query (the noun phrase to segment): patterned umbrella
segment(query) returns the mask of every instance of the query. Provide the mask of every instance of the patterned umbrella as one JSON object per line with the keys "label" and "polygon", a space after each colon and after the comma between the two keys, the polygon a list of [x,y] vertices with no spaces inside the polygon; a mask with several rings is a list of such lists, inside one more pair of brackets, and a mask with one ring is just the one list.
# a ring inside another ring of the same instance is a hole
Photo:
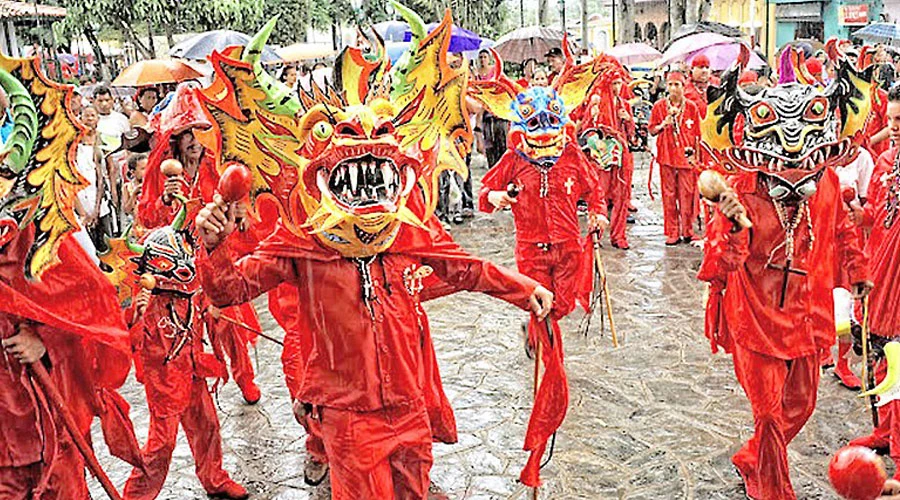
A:
{"label": "patterned umbrella", "polygon": [[661,59],[658,64],[660,67],[677,62],[682,62],[698,51],[713,45],[726,44],[734,43],[735,39],[715,33],[704,32],[691,35],[681,38],[670,44],[663,54]]}
{"label": "patterned umbrella", "polygon": [[497,40],[494,48],[505,61],[522,63],[530,58],[541,60],[550,49],[562,47],[563,31],[537,26],[529,26],[514,30]]}
{"label": "patterned umbrella", "polygon": [[900,47],[900,25],[893,23],[888,23],[883,22],[879,23],[873,23],[853,33],[853,36],[869,41],[887,44]]}
{"label": "patterned umbrella", "polygon": [[[239,32],[228,30],[215,30],[199,34],[172,47],[169,52],[170,57],[198,60],[204,60],[214,51],[220,51],[230,46],[246,46],[251,38],[247,35]],[[282,59],[267,46],[261,57],[262,62],[278,62]]]}

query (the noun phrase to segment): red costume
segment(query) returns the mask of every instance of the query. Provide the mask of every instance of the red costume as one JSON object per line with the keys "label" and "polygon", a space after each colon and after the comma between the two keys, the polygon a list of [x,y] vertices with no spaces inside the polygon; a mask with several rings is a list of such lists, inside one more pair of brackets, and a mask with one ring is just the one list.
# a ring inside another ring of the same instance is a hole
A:
{"label": "red costume", "polygon": [[752,406],[755,425],[754,437],[731,459],[745,480],[748,497],[764,499],[796,499],[790,482],[786,448],[814,411],[819,377],[819,354],[832,346],[835,336],[833,296],[836,261],[840,261],[854,284],[866,280],[866,261],[857,232],[850,223],[841,202],[838,179],[832,170],[824,170],[817,191],[808,201],[808,208],[787,209],[789,221],[799,214],[793,239],[793,260],[786,258],[787,231],[781,222],[773,201],[756,173],[741,173],[732,179],[732,184],[753,223],[752,230],[733,231],[733,223],[719,213],[715,214],[708,229],[704,259],[699,274],[700,279],[711,283],[705,330],[715,349],[720,346],[733,355],[735,373]]}
{"label": "red costume", "polygon": [[428,266],[448,289],[483,291],[525,308],[536,283],[468,255],[447,241],[436,242],[425,230],[405,228],[389,251],[369,259],[349,259],[308,239],[300,239],[281,227],[255,251],[232,265],[226,243],[201,260],[199,270],[205,288],[215,304],[224,305],[246,302],[282,283],[294,284],[300,292],[297,324],[314,341],[299,384],[291,393],[297,400],[309,403],[321,428],[331,472],[332,490],[335,499],[384,498],[424,498],[428,490],[432,434],[426,392],[435,389],[427,373],[430,343],[420,319],[424,319],[413,271]]}
{"label": "red costume", "polygon": [[[148,160],[137,215],[137,219],[143,227],[150,229],[167,225],[173,220],[178,209],[178,203],[167,204],[163,199],[165,177],[160,170],[161,161],[175,157],[169,143],[172,138],[185,131],[195,127],[202,128],[211,126],[197,97],[195,89],[181,87],[171,103],[160,115],[161,138]],[[225,353],[229,359],[232,376],[248,402],[255,403],[260,399],[260,392],[254,381],[254,373],[248,350],[248,343],[256,343],[256,337],[253,333],[224,320],[214,320],[211,338],[216,344],[214,348]],[[196,200],[188,214],[188,220],[192,222],[200,207],[213,199],[219,179],[215,159],[207,150],[201,160],[193,179],[183,178],[182,191],[189,200]],[[258,318],[251,303],[222,311],[225,315],[260,331]],[[257,241],[257,236],[253,229],[237,233],[233,238],[237,240],[234,245],[237,258],[253,249]]]}
{"label": "red costume", "polygon": [[[884,184],[881,180],[883,176],[894,173],[900,160],[900,148],[892,148],[880,156],[876,164],[869,190],[868,202],[865,206],[862,227],[871,231],[867,244],[867,252],[873,264],[872,279],[876,285],[869,297],[869,330],[871,335],[887,339],[895,339],[900,333],[900,303],[896,293],[900,272],[898,268],[900,252],[900,225],[896,224],[898,207],[896,193],[900,192],[900,178],[895,177]],[[900,402],[894,400],[878,408],[879,424],[871,435],[851,441],[851,443],[875,448],[889,448],[891,458],[900,464]],[[876,383],[880,383],[886,375],[887,363],[882,356],[875,368]]]}
{"label": "red costume", "polygon": [[[696,155],[699,148],[700,130],[700,116],[697,106],[685,97],[675,120],[676,125],[666,125],[658,134],[656,143],[657,147],[656,160],[660,166],[660,175],[664,216],[664,231],[669,244],[677,242],[679,238],[691,239],[695,237],[693,229],[693,222],[696,218],[696,177],[695,166],[688,162],[685,149],[692,148]],[[670,112],[671,104],[668,99],[663,99],[654,104],[651,114],[649,129],[654,130],[661,125]]]}
{"label": "red costume", "polygon": [[577,292],[583,288],[584,272],[590,273],[591,267],[583,262],[593,255],[584,248],[577,212],[577,202],[581,199],[587,200],[589,212],[606,215],[605,197],[597,177],[597,170],[590,165],[574,141],[568,141],[561,156],[552,167],[545,169],[536,165],[513,150],[507,151],[498,163],[483,177],[479,203],[480,211],[491,212],[495,209],[487,199],[491,191],[505,191],[510,182],[519,186],[520,193],[512,207],[516,230],[516,260],[518,271],[536,280],[554,292],[554,306],[552,314],[555,319],[563,318],[575,309]]}
{"label": "red costume", "polygon": [[[622,145],[620,165],[602,168],[595,161],[601,191],[606,194],[606,203],[611,206],[609,216],[610,223],[609,230],[611,243],[616,247],[625,249],[629,247],[626,234],[626,227],[631,195],[631,182],[634,170],[634,157],[628,146],[635,134],[632,108],[622,95],[615,94],[611,80],[619,79],[624,81],[626,75],[623,68],[622,73],[615,73],[595,83],[592,97],[588,100],[572,114],[573,119],[579,121],[579,133],[583,134],[592,129],[598,129],[613,136]],[[628,115],[624,120],[618,116],[622,112]]]}
{"label": "red costume", "polygon": [[[89,440],[91,424],[94,416],[100,415],[105,439],[112,453],[136,466],[141,463],[132,425],[128,417],[129,406],[116,391],[124,382],[131,365],[128,339],[114,290],[77,243],[71,238],[64,239],[58,251],[59,264],[45,272],[39,282],[28,281],[22,273],[25,257],[32,245],[34,227],[28,226],[0,251],[0,337],[6,338],[15,334],[17,324],[24,321],[32,322],[47,351],[43,360],[55,384],[62,394],[82,436]],[[26,369],[7,353],[0,362],[0,498],[71,499],[88,499],[89,495],[84,474],[84,460],[75,447],[58,414],[47,406],[47,397],[31,379]]]}

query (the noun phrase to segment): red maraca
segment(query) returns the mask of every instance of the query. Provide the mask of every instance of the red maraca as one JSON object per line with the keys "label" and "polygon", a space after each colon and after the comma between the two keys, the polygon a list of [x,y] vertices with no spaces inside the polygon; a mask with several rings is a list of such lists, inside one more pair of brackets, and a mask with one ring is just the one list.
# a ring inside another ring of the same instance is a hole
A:
{"label": "red maraca", "polygon": [[850,500],[874,500],[881,495],[887,476],[882,459],[871,449],[859,446],[846,446],[836,452],[829,464],[828,475],[832,485],[837,493],[843,498]]}
{"label": "red maraca", "polygon": [[[226,168],[220,178],[217,186],[217,190],[225,202],[230,203],[242,200],[249,194],[252,184],[252,176],[248,168],[243,165],[237,164],[232,164]],[[242,219],[236,219],[239,228],[243,231]]]}
{"label": "red maraca", "polygon": [[217,190],[224,200],[229,203],[241,200],[249,194],[252,184],[252,175],[248,168],[239,164],[233,164],[225,169],[218,182]]}
{"label": "red maraca", "polygon": [[849,205],[853,201],[855,200],[857,195],[856,190],[852,187],[849,186],[842,188],[841,195],[843,200],[845,204]]}

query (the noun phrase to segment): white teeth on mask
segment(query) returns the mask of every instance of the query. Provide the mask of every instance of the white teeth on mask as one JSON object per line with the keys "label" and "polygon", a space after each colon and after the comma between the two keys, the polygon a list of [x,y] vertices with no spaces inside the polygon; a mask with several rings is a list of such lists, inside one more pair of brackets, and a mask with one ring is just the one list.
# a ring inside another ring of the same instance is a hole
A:
{"label": "white teeth on mask", "polygon": [[323,194],[330,191],[328,188],[328,175],[324,169],[320,169],[317,173],[317,180],[316,180],[319,191]]}
{"label": "white teeth on mask", "polygon": [[390,193],[394,182],[393,175],[393,171],[391,167],[386,163],[382,163],[381,170],[384,181],[384,184],[387,188]]}
{"label": "white teeth on mask", "polygon": [[349,167],[349,171],[351,187],[352,192],[355,193],[357,192],[358,182],[358,168],[356,164],[351,164]]}
{"label": "white teeth on mask", "polygon": [[415,184],[416,180],[416,176],[415,172],[412,167],[408,166],[406,168],[406,180],[402,194],[405,196],[409,194],[412,190]]}

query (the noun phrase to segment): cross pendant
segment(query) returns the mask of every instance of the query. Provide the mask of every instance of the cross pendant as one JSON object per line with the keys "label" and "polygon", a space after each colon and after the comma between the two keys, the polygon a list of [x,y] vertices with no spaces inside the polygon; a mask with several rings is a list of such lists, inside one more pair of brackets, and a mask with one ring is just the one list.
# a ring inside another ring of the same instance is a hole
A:
{"label": "cross pendant", "polygon": [[807,276],[807,271],[800,269],[791,267],[792,263],[792,258],[788,258],[785,262],[785,266],[780,266],[773,264],[767,264],[765,268],[781,271],[783,272],[783,276],[779,304],[779,308],[783,309],[785,301],[787,285],[788,285],[788,280],[791,274],[794,274],[800,276]]}

